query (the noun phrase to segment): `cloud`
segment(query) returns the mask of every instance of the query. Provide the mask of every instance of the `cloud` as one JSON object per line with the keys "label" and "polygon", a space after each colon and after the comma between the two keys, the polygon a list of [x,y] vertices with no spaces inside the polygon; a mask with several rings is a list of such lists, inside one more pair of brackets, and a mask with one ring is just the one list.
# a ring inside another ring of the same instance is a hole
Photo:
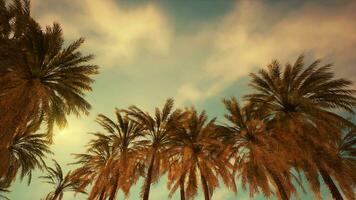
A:
{"label": "cloud", "polygon": [[60,22],[64,30],[64,34],[67,39],[73,40],[83,36],[86,38],[85,46],[88,51],[97,55],[97,62],[106,67],[120,64],[130,62],[137,57],[139,51],[146,51],[153,55],[164,56],[169,52],[170,48],[172,33],[171,28],[162,11],[153,3],[141,5],[128,10],[123,8],[120,4],[113,0],[104,0],[98,1],[94,0],[72,1],[68,0],[58,1],[51,0],[47,1],[41,0],[34,0],[32,4],[36,19],[43,25],[48,25],[55,21]]}
{"label": "cloud", "polygon": [[202,100],[200,99],[204,98],[203,94],[197,89],[192,85],[190,84],[185,84],[179,88],[177,96],[176,101],[178,105],[181,105],[185,99],[189,99],[193,101]]}
{"label": "cloud", "polygon": [[[196,81],[184,83],[178,91],[178,95],[181,101],[196,101],[216,95],[224,89],[228,87],[236,80],[247,75],[258,67],[264,66],[274,59],[278,59],[283,63],[287,61],[293,62],[302,53],[307,54],[307,58],[315,59],[320,58],[327,62],[332,62],[336,64],[334,68],[338,76],[347,77],[352,80],[356,80],[356,67],[353,66],[356,62],[354,55],[356,51],[356,25],[355,16],[356,2],[352,1],[343,4],[327,5],[320,5],[308,3],[293,9],[280,5],[269,6],[261,1],[239,1],[233,10],[228,14],[217,24],[211,25],[211,29],[203,30],[211,32],[210,36],[206,40],[206,42],[211,42],[212,49],[201,68],[202,73]],[[211,83],[206,85],[203,90],[198,86],[202,80],[212,80]],[[188,89],[186,93],[182,91]]]}

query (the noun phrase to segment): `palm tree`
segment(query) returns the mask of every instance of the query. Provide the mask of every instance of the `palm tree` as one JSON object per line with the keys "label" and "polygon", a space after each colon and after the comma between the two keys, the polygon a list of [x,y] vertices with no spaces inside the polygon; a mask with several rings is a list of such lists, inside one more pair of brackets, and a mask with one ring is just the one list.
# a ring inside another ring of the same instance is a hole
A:
{"label": "palm tree", "polygon": [[45,134],[39,134],[35,133],[39,128],[39,123],[34,122],[27,125],[26,129],[21,134],[17,134],[9,148],[9,150],[7,151],[10,162],[8,170],[5,173],[6,175],[0,178],[0,187],[9,187],[12,181],[14,181],[19,171],[21,180],[26,176],[28,177],[28,184],[30,183],[32,175],[32,171],[36,169],[42,170],[46,167],[44,160],[43,160],[46,156],[46,154],[50,154],[51,152],[49,149],[49,143]]}
{"label": "palm tree", "polygon": [[[97,72],[97,66],[86,63],[94,57],[91,55],[84,56],[77,50],[84,41],[80,39],[72,43],[66,48],[62,47],[64,42],[61,28],[59,24],[54,23],[52,27],[48,26],[44,32],[36,22],[31,22],[20,47],[26,50],[20,57],[12,58],[13,65],[7,66],[7,72],[1,75],[2,81],[6,82],[1,103],[5,119],[17,125],[10,130],[14,130],[19,125],[15,121],[17,114],[22,114],[19,123],[30,121],[30,117],[32,117],[40,111],[44,113],[46,122],[48,123],[48,130],[51,131],[54,124],[55,123],[63,127],[66,123],[66,115],[72,113],[79,115],[82,111],[87,114],[90,104],[83,98],[84,91],[91,90],[90,84],[94,81],[89,77]],[[9,107],[14,106],[12,110],[6,110],[5,106]],[[12,100],[17,99],[17,101]]]}
{"label": "palm tree", "polygon": [[[352,107],[356,105],[356,99],[353,95],[355,91],[348,88],[353,82],[345,79],[335,79],[333,74],[330,69],[330,64],[318,67],[319,60],[304,68],[304,57],[301,55],[293,65],[287,64],[283,72],[278,62],[274,61],[269,65],[267,70],[263,69],[257,74],[251,73],[252,80],[250,85],[257,91],[254,94],[246,95],[246,99],[250,101],[258,110],[269,113],[266,118],[279,124],[287,132],[294,135],[296,141],[298,141],[300,148],[304,148],[302,162],[298,164],[298,167],[302,167],[315,193],[319,194],[319,183],[316,171],[322,172],[327,174],[328,169],[332,169],[332,166],[325,166],[325,162],[321,163],[318,159],[320,154],[329,154],[326,150],[331,142],[340,138],[341,133],[340,129],[345,126],[352,127],[353,124],[329,110],[334,109],[342,109],[347,111],[353,113]],[[327,182],[322,174],[322,176],[332,194],[335,199],[343,199],[335,184],[329,184],[331,180]]]}
{"label": "palm tree", "polygon": [[[25,29],[20,38],[10,45],[1,45],[0,49],[0,58],[7,58],[5,59],[0,59],[1,68],[0,73],[1,96],[0,101],[0,137],[2,138],[0,144],[0,155],[4,155],[4,153],[11,143],[15,136],[16,131],[19,127],[24,126],[35,118],[39,113],[43,113],[50,139],[54,123],[62,127],[66,124],[66,115],[73,113],[77,115],[81,113],[89,114],[90,104],[84,99],[85,91],[91,90],[91,84],[94,80],[90,77],[97,73],[97,66],[87,63],[94,57],[91,55],[84,55],[78,50],[84,39],[79,39],[65,48],[63,46],[64,41],[62,31],[60,25],[55,23],[44,30],[33,19],[29,19]],[[8,158],[2,156],[0,168],[1,173],[5,171],[8,166]],[[15,52],[14,55],[8,55],[8,52]],[[20,1],[14,1],[17,5]]]}
{"label": "palm tree", "polygon": [[104,115],[99,115],[96,121],[105,129],[106,133],[95,133],[96,137],[90,144],[87,154],[77,154],[76,156],[79,161],[75,163],[83,165],[75,171],[74,174],[78,173],[80,178],[82,177],[89,182],[95,181],[95,182],[89,197],[91,199],[95,198],[98,194],[102,194],[101,191],[105,191],[104,186],[113,185],[109,189],[109,193],[103,193],[103,199],[108,196],[110,200],[115,199],[117,189],[122,189],[127,198],[131,187],[134,183],[135,184],[142,172],[142,168],[139,162],[144,143],[138,139],[143,136],[142,134],[142,127],[130,120],[127,116],[123,116],[118,108],[115,113],[116,115],[116,122]]}
{"label": "palm tree", "polygon": [[50,192],[45,198],[45,200],[62,200],[64,193],[64,192],[69,191],[85,193],[85,191],[80,189],[80,183],[75,181],[72,181],[71,176],[72,176],[71,172],[69,172],[64,176],[62,169],[58,163],[54,160],[55,168],[48,167],[46,168],[47,172],[47,176],[42,176],[39,178],[43,179],[54,187],[54,191]]}
{"label": "palm tree", "polygon": [[[356,171],[356,128],[352,128],[354,129],[350,129],[341,139],[337,141],[338,153],[338,157],[342,158],[342,159],[346,166],[348,166],[353,170],[351,171]],[[355,176],[355,174],[352,174],[352,176]],[[354,178],[356,181],[355,177]]]}
{"label": "palm tree", "polygon": [[214,119],[208,121],[208,119],[204,111],[199,114],[194,108],[186,112],[189,113],[189,117],[183,122],[183,129],[180,131],[175,133],[169,151],[170,162],[169,179],[168,185],[171,189],[170,196],[180,187],[181,193],[181,199],[192,199],[196,194],[199,180],[200,180],[205,199],[210,200],[215,188],[219,186],[218,176],[220,176],[224,182],[232,191],[236,192],[236,188],[235,183],[230,172],[231,166],[222,142],[218,140],[216,128]]}
{"label": "palm tree", "polygon": [[[272,192],[270,189],[270,183],[274,184],[280,198],[284,200],[289,199],[291,193],[297,194],[291,180],[294,176],[290,172],[290,166],[285,158],[289,156],[285,147],[281,145],[273,129],[268,126],[264,121],[255,116],[250,105],[241,108],[236,99],[232,98],[231,100],[223,100],[225,106],[229,113],[224,116],[232,125],[229,125],[220,127],[221,131],[225,137],[227,144],[232,148],[232,160],[234,160],[234,171],[239,171],[241,178],[243,187],[246,188],[247,183],[249,186],[251,198],[255,193],[262,191],[265,196],[270,198]],[[280,140],[291,140],[288,138],[284,137]]]}
{"label": "palm tree", "polygon": [[[355,186],[355,164],[349,151],[352,151],[352,146],[354,142],[352,137],[352,130],[348,133],[343,135],[337,140],[329,143],[324,146],[320,146],[316,148],[314,160],[317,164],[316,165],[317,169],[325,183],[329,188],[337,188],[336,181],[344,195],[348,199],[355,199],[355,195],[354,190]],[[336,199],[343,199],[342,194],[337,190],[331,190],[332,196]]]}
{"label": "palm tree", "polygon": [[[324,162],[328,163],[327,166],[333,166],[333,168],[328,168],[327,172],[323,171],[319,171],[321,175],[327,184],[333,185],[334,183],[330,175],[340,184],[340,188],[348,199],[355,199],[355,194],[353,189],[355,188],[356,184],[356,176],[355,172],[356,168],[356,136],[355,127],[343,135],[340,139],[336,141],[335,148],[332,153],[336,153],[332,158],[326,157],[321,156]],[[336,188],[336,185],[332,186]]]}
{"label": "palm tree", "polygon": [[184,113],[179,110],[173,110],[173,99],[168,99],[163,107],[162,111],[158,108],[156,108],[155,115],[153,118],[149,113],[143,111],[135,106],[129,107],[125,112],[129,115],[130,119],[134,121],[143,127],[143,133],[145,138],[141,141],[145,143],[146,148],[141,151],[145,155],[144,160],[148,167],[144,185],[143,184],[141,195],[143,198],[143,200],[148,200],[151,184],[156,182],[160,176],[167,170],[168,162],[166,155],[167,148],[171,141],[172,132],[176,131],[179,127],[184,117]]}
{"label": "palm tree", "polygon": [[94,182],[93,186],[89,195],[89,199],[95,199],[104,200],[110,193],[110,188],[112,184],[110,178],[112,167],[113,149],[110,145],[108,141],[108,137],[104,135],[100,134],[95,134],[96,138],[89,143],[89,147],[86,154],[75,154],[77,161],[73,164],[80,164],[81,166],[73,171],[72,180],[80,183],[80,186],[78,187],[80,190],[85,188],[89,185]]}
{"label": "palm tree", "polygon": [[[4,79],[3,76],[7,71],[7,67],[11,65],[10,58],[15,58],[19,56],[18,48],[16,48],[19,40],[22,36],[26,28],[27,24],[29,20],[29,5],[28,1],[14,0],[11,2],[5,2],[4,0],[0,0],[0,67],[0,95],[1,99],[5,99],[3,97],[5,89],[7,86],[7,80]],[[6,127],[12,125],[5,121],[1,122],[5,119],[3,115],[6,107],[0,103],[0,135],[2,139],[0,141],[0,177],[4,176],[9,166],[9,155],[7,151],[11,142],[11,140],[3,136]],[[10,132],[14,133],[15,129]]]}

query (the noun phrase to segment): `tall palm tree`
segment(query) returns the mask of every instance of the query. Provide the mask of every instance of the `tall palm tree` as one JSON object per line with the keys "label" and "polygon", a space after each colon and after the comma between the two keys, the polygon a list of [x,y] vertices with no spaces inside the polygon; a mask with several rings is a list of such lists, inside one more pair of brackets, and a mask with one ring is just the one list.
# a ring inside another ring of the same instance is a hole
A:
{"label": "tall palm tree", "polygon": [[73,171],[72,180],[80,183],[80,186],[77,188],[81,190],[85,188],[89,185],[94,182],[88,199],[95,199],[104,200],[110,193],[110,189],[112,185],[112,179],[110,178],[112,167],[113,149],[110,145],[108,141],[109,140],[107,136],[100,134],[95,134],[96,138],[89,143],[89,148],[87,149],[87,153],[81,154],[75,154],[77,161],[73,164],[80,164],[81,166]]}
{"label": "tall palm tree", "polygon": [[[256,193],[261,191],[269,199],[272,193],[269,182],[275,185],[279,197],[284,200],[288,200],[291,194],[292,193],[296,195],[296,191],[291,181],[294,176],[290,172],[290,166],[286,159],[289,155],[284,146],[280,144],[273,129],[269,127],[266,123],[253,114],[251,105],[246,105],[245,107],[241,108],[236,99],[232,98],[231,100],[225,100],[223,101],[228,112],[225,117],[231,124],[221,128],[227,142],[230,146],[232,150],[232,158],[234,161],[234,170],[239,172],[242,182],[243,187],[245,188],[248,183],[251,197]],[[285,137],[281,140],[291,140]]]}
{"label": "tall palm tree", "polygon": [[72,181],[71,175],[72,176],[71,172],[68,172],[65,176],[63,173],[62,169],[58,163],[54,160],[55,168],[48,167],[46,168],[47,172],[47,176],[42,176],[39,178],[43,179],[54,187],[54,191],[51,191],[45,198],[45,200],[62,200],[63,198],[64,192],[69,191],[77,192],[81,193],[85,193],[85,191],[80,189],[80,183],[76,181]]}
{"label": "tall palm tree", "polygon": [[[351,157],[348,151],[352,150],[349,145],[352,145],[352,131],[347,134],[343,134],[338,140],[331,142],[324,146],[317,146],[315,153],[316,156],[312,158],[316,162],[316,166],[320,174],[326,185],[330,188],[337,188],[336,182],[337,182],[346,199],[355,199],[354,189],[356,185],[355,164]],[[329,190],[334,198],[335,199],[343,199],[342,193],[337,190]]]}
{"label": "tall palm tree", "polygon": [[[90,77],[97,73],[97,66],[87,63],[94,57],[91,55],[84,55],[78,50],[80,46],[84,41],[82,38],[72,43],[67,47],[63,47],[64,40],[61,28],[59,24],[55,23],[51,26],[47,26],[45,30],[41,29],[40,25],[30,18],[26,24],[26,28],[19,39],[13,44],[9,45],[1,45],[0,50],[0,63],[2,67],[0,71],[1,98],[0,99],[0,138],[0,155],[5,155],[4,153],[11,143],[15,136],[16,129],[24,126],[35,118],[40,113],[44,114],[44,120],[47,127],[50,139],[54,123],[62,127],[66,124],[66,115],[73,113],[77,115],[81,113],[89,114],[90,104],[84,99],[85,91],[91,90],[91,84],[94,80]],[[9,157],[1,156],[0,173],[4,172],[8,166]],[[15,52],[14,55],[8,55],[8,52]]]}
{"label": "tall palm tree", "polygon": [[[90,84],[94,81],[89,77],[97,72],[97,66],[86,63],[94,57],[91,55],[84,56],[77,50],[84,41],[80,39],[70,44],[67,48],[63,48],[63,35],[59,24],[54,23],[52,27],[48,26],[44,32],[36,22],[31,22],[29,27],[19,48],[24,49],[20,57],[10,58],[13,63],[7,67],[6,73],[1,74],[1,79],[6,87],[2,92],[1,106],[3,115],[7,121],[16,125],[12,130],[19,126],[15,123],[15,119],[19,119],[19,123],[24,123],[40,111],[44,111],[45,119],[48,124],[48,130],[51,131],[55,122],[61,127],[66,124],[66,115],[72,113],[79,115],[81,111],[87,114],[90,104],[83,98],[84,91],[91,90]],[[19,116],[15,114],[24,114]],[[13,109],[5,109],[11,107]]]}
{"label": "tall palm tree", "polygon": [[[328,154],[326,150],[330,147],[331,141],[337,140],[341,135],[340,129],[345,126],[353,127],[353,124],[331,111],[331,109],[342,109],[347,111],[353,113],[352,107],[356,105],[356,98],[352,95],[356,92],[348,87],[353,83],[345,79],[336,79],[332,73],[330,64],[318,67],[319,59],[306,67],[304,65],[304,57],[300,56],[293,65],[287,63],[282,73],[280,65],[277,61],[273,61],[268,67],[268,69],[261,69],[258,74],[251,73],[252,80],[250,85],[254,88],[256,92],[250,95],[246,95],[246,99],[255,105],[258,109],[270,114],[267,118],[278,123],[290,134],[294,134],[295,140],[299,142],[300,147],[304,149],[303,163],[297,167],[304,166],[303,169],[315,192],[319,194],[319,182],[317,179],[317,171],[328,174],[327,169],[332,169],[332,166],[325,166],[326,162],[320,162],[318,154]],[[326,181],[324,176],[322,176],[332,194],[335,199],[343,199],[335,184],[328,184],[332,179]]]}
{"label": "tall palm tree", "polygon": [[134,183],[135,184],[142,172],[142,167],[138,161],[140,160],[140,156],[145,143],[139,140],[142,136],[142,127],[138,124],[130,120],[127,116],[123,116],[118,108],[115,113],[116,115],[116,122],[104,115],[99,115],[96,121],[105,129],[104,133],[100,132],[95,134],[96,138],[92,141],[86,154],[77,154],[76,157],[80,160],[75,163],[83,165],[75,171],[74,174],[78,173],[80,178],[82,177],[89,182],[95,182],[89,197],[91,200],[102,193],[98,191],[105,191],[104,186],[112,185],[113,186],[108,188],[109,192],[104,192],[102,196],[104,199],[108,196],[110,200],[115,199],[116,191],[121,188],[127,197],[131,187]]}
{"label": "tall palm tree", "polygon": [[170,161],[169,180],[168,184],[171,189],[171,196],[180,186],[181,194],[181,199],[192,199],[197,193],[198,182],[200,181],[204,194],[205,200],[210,200],[215,188],[219,186],[218,177],[221,177],[224,182],[232,191],[236,192],[236,188],[235,183],[229,170],[232,168],[222,142],[218,140],[215,123],[215,119],[209,120],[203,110],[199,115],[195,109],[188,110],[189,115],[183,123],[183,129],[180,131],[174,134],[169,152]]}
{"label": "tall palm tree", "polygon": [[[19,56],[19,52],[17,47],[19,40],[23,35],[30,17],[29,16],[29,5],[28,1],[14,0],[11,2],[5,2],[4,0],[0,0],[0,67],[0,99],[3,99],[5,89],[7,86],[8,80],[3,79],[3,75],[7,72],[7,66],[13,65],[9,58],[15,58]],[[0,141],[0,177],[4,175],[8,169],[9,165],[9,159],[7,149],[8,151],[11,140],[7,138],[2,135],[5,131],[4,129],[10,127],[11,123],[10,124],[4,120],[4,112],[5,108],[0,102],[0,128],[1,132],[0,135],[2,139]],[[12,130],[12,135],[16,131]]]}
{"label": "tall palm tree", "polygon": [[355,127],[347,132],[338,140],[337,139],[335,146],[337,147],[333,151],[335,154],[333,158],[320,156],[322,157],[324,162],[328,163],[327,166],[333,166],[333,168],[328,168],[327,172],[321,171],[319,172],[325,181],[328,181],[327,184],[334,184],[333,180],[332,180],[331,176],[340,184],[340,188],[348,199],[354,199],[356,198],[354,190],[356,183],[356,136]]}
{"label": "tall palm tree", "polygon": [[30,183],[32,175],[32,171],[36,169],[42,170],[46,167],[45,163],[43,159],[52,152],[49,149],[49,143],[45,134],[39,134],[35,133],[39,128],[39,123],[34,122],[27,125],[26,129],[21,134],[17,134],[9,148],[7,152],[10,159],[9,167],[4,176],[0,178],[0,187],[9,187],[12,181],[14,181],[19,171],[21,180],[26,176],[28,177],[28,183]]}
{"label": "tall palm tree", "polygon": [[173,99],[168,99],[162,109],[156,108],[155,115],[154,117],[135,106],[131,106],[125,111],[129,116],[133,120],[143,127],[143,133],[145,138],[142,141],[146,143],[145,148],[141,153],[145,155],[144,160],[147,165],[147,172],[144,184],[142,188],[141,195],[143,198],[143,200],[148,200],[151,184],[157,182],[159,177],[167,171],[168,161],[166,155],[167,148],[171,141],[171,133],[178,129],[184,117],[184,113],[179,110],[173,110]]}

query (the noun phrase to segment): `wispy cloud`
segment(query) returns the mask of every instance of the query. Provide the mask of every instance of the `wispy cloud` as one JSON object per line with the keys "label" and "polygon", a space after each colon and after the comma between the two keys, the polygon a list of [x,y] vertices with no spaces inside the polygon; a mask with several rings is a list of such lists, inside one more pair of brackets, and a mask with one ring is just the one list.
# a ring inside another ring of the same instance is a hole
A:
{"label": "wispy cloud", "polygon": [[158,56],[167,54],[170,48],[172,33],[170,26],[161,10],[153,3],[146,4],[128,10],[121,7],[119,2],[112,0],[106,0],[96,1],[88,0],[76,1],[66,0],[60,1],[48,0],[35,0],[32,5],[35,11],[35,15],[42,25],[50,25],[54,20],[62,24],[66,38],[73,39],[83,36],[87,39],[85,46],[92,53],[97,54],[97,61],[104,67],[108,67],[129,62],[136,58],[138,51],[145,50]]}
{"label": "wispy cloud", "polygon": [[[206,42],[212,42],[212,49],[210,54],[201,68],[202,73],[196,81],[184,83],[178,91],[178,98],[182,101],[195,101],[210,97],[215,95],[225,88],[230,86],[232,82],[247,75],[257,67],[261,67],[267,64],[273,59],[278,59],[284,62],[289,61],[293,62],[297,56],[303,53],[307,54],[309,58],[322,58],[327,62],[334,61],[337,74],[355,80],[356,78],[356,69],[353,65],[356,61],[354,54],[356,51],[356,23],[355,18],[356,2],[354,1],[332,5],[319,5],[307,3],[297,8],[288,8],[282,5],[272,7],[260,1],[239,1],[234,9],[218,24],[212,25],[210,29],[204,30],[209,32],[210,36],[206,38]],[[212,80],[210,84],[206,85],[202,91],[198,86],[202,80]]]}

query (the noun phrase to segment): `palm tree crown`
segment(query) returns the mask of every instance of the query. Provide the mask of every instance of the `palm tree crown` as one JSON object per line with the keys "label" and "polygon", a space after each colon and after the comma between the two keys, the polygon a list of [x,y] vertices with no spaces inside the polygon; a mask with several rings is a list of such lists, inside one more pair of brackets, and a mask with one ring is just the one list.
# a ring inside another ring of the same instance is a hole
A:
{"label": "palm tree crown", "polygon": [[303,155],[296,160],[295,167],[302,169],[307,177],[315,193],[319,194],[320,184],[318,178],[318,170],[336,199],[342,199],[341,195],[329,175],[329,173],[333,174],[333,166],[327,161],[335,157],[332,149],[335,149],[334,141],[341,137],[341,130],[345,127],[354,127],[352,123],[330,110],[333,109],[343,109],[353,114],[353,108],[356,104],[356,99],[353,95],[355,91],[349,88],[352,82],[345,79],[335,79],[329,64],[319,67],[319,59],[306,67],[304,65],[304,57],[300,56],[293,65],[287,64],[282,72],[279,62],[274,61],[269,65],[267,70],[263,69],[257,74],[251,74],[252,80],[250,85],[257,91],[254,94],[246,95],[246,99],[255,106],[255,111],[260,112],[267,113],[266,119],[273,121],[286,132],[294,136],[294,140],[289,140],[290,144],[295,141]]}
{"label": "palm tree crown", "polygon": [[279,198],[288,199],[291,193],[297,195],[295,188],[291,181],[295,177],[290,172],[290,166],[286,157],[288,157],[288,149],[278,140],[291,140],[283,135],[281,139],[279,134],[275,133],[273,128],[263,120],[254,115],[253,107],[249,104],[241,108],[236,99],[232,98],[231,100],[224,100],[225,107],[229,111],[224,117],[232,124],[221,127],[223,135],[225,136],[227,144],[231,146],[233,154],[234,167],[234,171],[238,171],[242,181],[242,185],[245,189],[247,184],[249,185],[250,197],[259,192],[262,192],[268,199],[272,194],[270,187],[270,183],[275,185]]}
{"label": "palm tree crown", "polygon": [[43,170],[46,166],[44,160],[43,160],[47,155],[52,153],[49,149],[49,143],[46,134],[40,134],[36,133],[39,129],[39,122],[32,122],[26,126],[24,130],[21,130],[22,134],[17,134],[10,146],[7,152],[7,157],[9,157],[9,167],[4,176],[0,178],[0,186],[5,187],[9,187],[12,181],[14,181],[19,171],[21,180],[26,176],[28,176],[28,183],[30,183],[32,175],[32,171],[36,169]]}
{"label": "palm tree crown", "polygon": [[209,200],[213,194],[215,188],[219,186],[218,176],[220,176],[224,182],[231,190],[236,192],[236,187],[230,172],[231,166],[226,152],[221,141],[217,140],[218,136],[215,124],[215,119],[209,120],[204,112],[198,114],[195,108],[187,111],[188,115],[186,119],[183,123],[183,129],[174,134],[169,154],[170,159],[169,182],[168,186],[171,187],[171,196],[179,186],[185,192],[180,194],[185,198],[192,199],[196,194],[199,181],[200,182],[205,195],[205,199]]}
{"label": "palm tree crown", "polygon": [[[23,103],[23,111],[28,117],[32,117],[40,111],[44,113],[50,131],[54,122],[61,126],[65,125],[66,121],[65,115],[72,113],[77,114],[81,112],[87,113],[91,105],[83,98],[84,91],[91,90],[90,84],[94,81],[89,77],[97,72],[97,66],[87,64],[93,57],[92,55],[84,56],[77,50],[84,41],[80,39],[70,44],[67,48],[63,48],[63,38],[62,31],[59,25],[55,23],[52,27],[48,26],[44,32],[37,23],[33,22],[29,26],[28,30],[19,48],[26,48],[21,57],[12,58],[13,64],[8,67],[6,73],[2,74],[2,80],[7,83],[3,93],[7,98],[2,98],[1,106],[12,105],[15,103]],[[22,99],[22,102],[13,102],[14,99]]]}
{"label": "palm tree crown", "polygon": [[293,65],[287,64],[282,74],[280,65],[277,61],[273,61],[268,67],[269,70],[261,69],[258,74],[251,73],[252,81],[250,85],[257,91],[256,94],[246,95],[246,98],[252,102],[263,105],[274,114],[283,113],[302,112],[315,117],[315,110],[322,110],[326,113],[325,109],[342,108],[350,112],[353,112],[352,108],[356,103],[356,98],[351,95],[356,91],[347,88],[353,83],[351,81],[344,79],[335,79],[333,74],[330,70],[332,65],[330,64],[319,67],[318,68],[319,60],[304,68],[304,56],[300,56]]}
{"label": "palm tree crown", "polygon": [[86,192],[82,190],[78,187],[80,187],[80,183],[76,181],[73,181],[71,177],[72,176],[71,172],[69,172],[65,175],[64,175],[61,167],[54,159],[55,168],[49,167],[46,168],[47,172],[47,176],[42,176],[39,178],[43,179],[54,187],[54,191],[50,192],[46,197],[45,200],[62,200],[65,191],[70,191],[84,193]]}
{"label": "palm tree crown", "polygon": [[125,111],[131,119],[143,127],[143,133],[145,138],[141,141],[145,143],[146,148],[142,151],[145,155],[144,159],[148,166],[146,180],[145,178],[145,183],[142,189],[142,195],[144,200],[148,200],[151,183],[155,183],[158,179],[167,169],[167,163],[168,165],[166,154],[167,148],[171,141],[171,137],[173,132],[177,131],[180,127],[180,123],[184,117],[184,113],[179,110],[173,110],[173,99],[168,99],[162,109],[156,108],[155,115],[153,118],[150,114],[143,111],[135,106],[131,106]]}
{"label": "palm tree crown", "polygon": [[[76,154],[76,158],[80,160],[75,163],[83,165],[73,173],[78,175],[78,177],[83,179],[84,183],[89,183],[95,181],[94,185],[91,191],[89,199],[92,199],[100,195],[104,198],[108,197],[114,200],[117,189],[122,189],[126,196],[128,195],[131,187],[138,179],[142,172],[142,168],[139,161],[143,147],[143,143],[138,139],[143,136],[142,134],[142,129],[140,126],[121,114],[120,110],[116,110],[116,122],[113,121],[105,115],[98,115],[97,122],[105,129],[106,133],[95,133],[96,138],[91,141],[86,154]],[[108,185],[112,185],[112,187],[107,187]]]}
{"label": "palm tree crown", "polygon": [[[77,115],[81,113],[89,114],[90,105],[84,98],[85,92],[91,90],[91,84],[94,80],[90,77],[97,73],[97,66],[87,63],[94,57],[91,55],[84,55],[78,50],[84,40],[80,39],[72,43],[67,47],[63,47],[64,40],[61,28],[59,24],[55,23],[51,26],[47,26],[45,30],[41,29],[40,25],[29,16],[29,5],[27,1],[14,0],[14,4],[7,8],[2,0],[0,4],[0,9],[8,10],[3,17],[16,21],[8,31],[5,25],[1,29],[3,35],[9,35],[10,38],[3,37],[4,42],[0,46],[0,138],[0,153],[3,161],[0,165],[0,176],[2,176],[9,166],[9,158],[4,156],[11,143],[19,131],[32,121],[38,121],[39,116],[47,127],[48,139],[51,139],[53,127],[56,124],[62,127],[66,124],[66,115],[73,113]],[[26,21],[21,19],[26,17]]]}

